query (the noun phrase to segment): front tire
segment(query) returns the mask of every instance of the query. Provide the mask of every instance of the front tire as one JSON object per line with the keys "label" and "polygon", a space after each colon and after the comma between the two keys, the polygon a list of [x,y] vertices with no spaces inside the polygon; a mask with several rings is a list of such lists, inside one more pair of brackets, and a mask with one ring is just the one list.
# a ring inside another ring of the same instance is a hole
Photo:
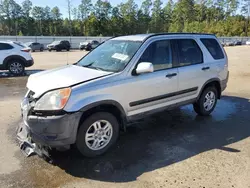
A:
{"label": "front tire", "polygon": [[201,95],[199,99],[196,103],[193,104],[194,109],[197,114],[203,116],[207,116],[211,114],[216,106],[218,97],[218,93],[217,89],[213,86],[205,88]]}
{"label": "front tire", "polygon": [[105,112],[99,112],[90,116],[81,124],[77,135],[76,146],[77,148],[83,156],[89,157],[93,157],[101,155],[105,153],[116,141],[119,135],[119,124],[117,120],[112,114]]}
{"label": "front tire", "polygon": [[8,64],[8,69],[10,73],[16,76],[23,75],[23,74],[25,70],[25,68],[23,62],[21,60],[13,59],[14,60],[10,60]]}

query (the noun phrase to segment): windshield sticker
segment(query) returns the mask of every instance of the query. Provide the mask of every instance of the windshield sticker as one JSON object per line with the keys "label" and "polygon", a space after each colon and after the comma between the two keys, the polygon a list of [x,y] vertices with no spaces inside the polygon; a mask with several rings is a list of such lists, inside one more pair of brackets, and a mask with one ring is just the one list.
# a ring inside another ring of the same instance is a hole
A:
{"label": "windshield sticker", "polygon": [[118,59],[122,61],[124,61],[130,56],[122,54],[118,53],[116,53],[111,57],[117,59]]}

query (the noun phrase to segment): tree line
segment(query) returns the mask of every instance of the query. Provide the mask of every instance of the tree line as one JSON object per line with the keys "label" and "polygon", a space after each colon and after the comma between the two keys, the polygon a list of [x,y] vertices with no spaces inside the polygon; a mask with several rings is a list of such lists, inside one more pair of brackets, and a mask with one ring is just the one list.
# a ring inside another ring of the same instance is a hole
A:
{"label": "tree line", "polygon": [[71,0],[64,0],[67,4],[68,13],[67,18],[64,18],[58,7],[48,7],[34,6],[30,0],[25,0],[19,4],[14,0],[0,0],[0,35],[10,35],[41,36],[39,35],[48,36],[108,36],[125,35],[139,33],[172,32],[200,32],[213,33],[219,36],[247,36],[250,34],[249,17],[249,11],[250,0],[178,0],[176,1],[170,0],[165,4],[160,0],[144,0],[139,7],[133,0],[129,0],[116,6],[112,6],[109,1],[99,0],[94,4],[89,0],[81,0],[80,6],[74,7]]}

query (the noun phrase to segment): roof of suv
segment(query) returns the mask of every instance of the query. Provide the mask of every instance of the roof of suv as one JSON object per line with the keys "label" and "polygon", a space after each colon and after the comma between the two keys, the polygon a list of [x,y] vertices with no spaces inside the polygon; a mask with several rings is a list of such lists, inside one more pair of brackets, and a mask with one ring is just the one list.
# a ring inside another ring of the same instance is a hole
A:
{"label": "roof of suv", "polygon": [[149,34],[140,34],[124,36],[120,36],[110,39],[113,40],[124,40],[139,41],[143,41],[149,38],[154,36],[165,35],[181,35],[179,36],[188,35],[200,35],[205,36],[203,35],[211,36],[215,36],[214,34],[200,33],[153,33]]}
{"label": "roof of suv", "polygon": [[15,43],[12,41],[0,41],[0,43],[11,44]]}

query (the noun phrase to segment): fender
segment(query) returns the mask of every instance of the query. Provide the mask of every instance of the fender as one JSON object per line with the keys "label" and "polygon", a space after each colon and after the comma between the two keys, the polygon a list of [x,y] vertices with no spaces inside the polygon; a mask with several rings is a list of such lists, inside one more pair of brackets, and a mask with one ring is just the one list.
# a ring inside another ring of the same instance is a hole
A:
{"label": "fender", "polygon": [[[205,85],[204,83],[201,89],[197,98],[197,101],[200,97],[200,96],[202,93],[205,87],[210,83],[215,81],[219,83],[219,84],[221,88],[221,83],[220,85],[221,82],[219,78],[213,78],[209,79],[209,80],[205,82]],[[220,92],[217,94],[219,95],[218,97],[220,100],[221,94],[221,89],[220,87]]]}
{"label": "fender", "polygon": [[8,64],[9,60],[13,59],[17,59],[21,60],[24,64],[26,61],[27,60],[23,57],[18,55],[13,55],[6,57],[3,61],[3,67],[6,69],[8,69]]}
{"label": "fender", "polygon": [[85,106],[81,109],[79,110],[82,112],[84,112],[90,109],[103,105],[111,105],[116,107],[120,111],[122,115],[126,116],[126,114],[121,104],[114,100],[102,100],[100,101],[94,102]]}

